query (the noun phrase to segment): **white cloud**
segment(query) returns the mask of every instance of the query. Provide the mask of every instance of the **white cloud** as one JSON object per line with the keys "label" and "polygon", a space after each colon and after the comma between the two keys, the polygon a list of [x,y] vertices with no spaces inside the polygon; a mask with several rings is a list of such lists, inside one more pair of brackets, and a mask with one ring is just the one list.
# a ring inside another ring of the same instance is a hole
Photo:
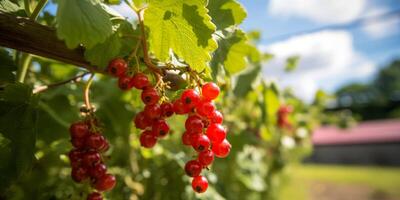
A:
{"label": "white cloud", "polygon": [[118,5],[112,5],[111,8],[112,8],[120,14],[125,17],[132,20],[132,19],[136,19],[136,15],[132,9],[124,2]]}
{"label": "white cloud", "polygon": [[273,15],[283,17],[302,17],[311,20],[315,22],[324,23],[345,23],[353,21],[361,15],[366,5],[366,0],[271,0],[269,4],[268,11]]}
{"label": "white cloud", "polygon": [[372,19],[368,20],[363,24],[362,29],[372,38],[378,39],[398,33],[400,30],[400,19],[397,15],[384,18],[374,18],[374,16],[378,16],[389,12],[389,8],[379,7],[377,8],[373,8],[367,11],[367,12],[366,16]]}
{"label": "white cloud", "polygon": [[[264,67],[264,75],[268,78],[278,79],[279,83],[286,87],[292,87],[295,94],[305,100],[310,101],[312,100],[316,91],[320,88],[328,91],[332,91],[342,84],[349,81],[364,79],[375,72],[375,65],[356,51],[353,46],[353,39],[350,33],[345,31],[323,31],[310,34],[297,36],[284,41],[272,44],[266,47],[261,48],[275,55],[274,59]],[[298,55],[301,57],[298,67],[294,72],[286,73],[284,71],[285,62],[287,58],[294,55]]]}

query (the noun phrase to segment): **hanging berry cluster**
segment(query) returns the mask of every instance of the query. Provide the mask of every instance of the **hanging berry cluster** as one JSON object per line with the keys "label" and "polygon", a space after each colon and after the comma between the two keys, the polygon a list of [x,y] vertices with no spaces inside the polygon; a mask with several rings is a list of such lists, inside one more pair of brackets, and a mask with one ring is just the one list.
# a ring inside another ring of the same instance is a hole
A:
{"label": "hanging berry cluster", "polygon": [[116,184],[116,177],[107,173],[107,168],[104,162],[102,154],[109,149],[109,143],[100,132],[100,130],[97,126],[97,120],[93,119],[87,119],[89,120],[75,122],[70,127],[71,142],[74,148],[69,153],[69,157],[72,170],[71,173],[72,178],[75,182],[80,183],[88,181],[93,188],[99,192],[92,192],[88,197],[87,200],[101,200],[103,199],[100,192],[111,190]]}
{"label": "hanging berry cluster", "polygon": [[277,114],[278,118],[277,121],[278,127],[283,128],[290,129],[292,128],[292,124],[290,123],[289,118],[288,119],[290,112],[291,114],[293,110],[292,107],[291,107],[287,105],[281,105],[278,110]]}
{"label": "hanging berry cluster", "polygon": [[167,136],[170,130],[169,126],[166,119],[174,114],[181,115],[187,115],[185,126],[186,130],[182,136],[182,143],[188,146],[192,146],[198,154],[196,159],[188,161],[185,166],[185,171],[188,176],[193,177],[192,183],[192,187],[195,192],[202,193],[206,191],[208,186],[208,182],[206,178],[200,175],[202,170],[212,164],[215,156],[222,158],[226,157],[230,153],[231,146],[226,137],[227,134],[225,129],[222,125],[223,117],[222,113],[217,110],[213,102],[220,93],[219,87],[214,83],[207,83],[202,86],[196,85],[195,89],[186,89],[181,96],[173,101],[169,101],[165,96],[159,96],[163,93],[160,88],[152,85],[145,74],[138,72],[131,77],[127,75],[127,64],[124,59],[116,58],[109,63],[108,68],[108,72],[112,75],[118,77],[118,86],[123,90],[128,90],[134,88],[142,90],[141,99],[145,105],[144,110],[138,113],[133,120],[137,128],[143,130],[140,136],[140,145],[148,149],[154,147],[158,140]]}

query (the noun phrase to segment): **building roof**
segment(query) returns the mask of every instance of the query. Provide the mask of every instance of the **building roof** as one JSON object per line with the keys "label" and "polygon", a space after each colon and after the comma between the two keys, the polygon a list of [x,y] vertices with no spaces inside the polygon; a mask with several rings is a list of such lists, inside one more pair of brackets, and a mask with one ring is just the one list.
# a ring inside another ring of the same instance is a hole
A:
{"label": "building roof", "polygon": [[360,144],[377,143],[400,142],[400,119],[396,119],[392,120],[385,120],[371,121],[361,122],[354,127],[346,129],[341,129],[337,127],[333,126],[326,126],[316,129],[313,134],[312,139],[314,145],[329,145],[352,144]]}

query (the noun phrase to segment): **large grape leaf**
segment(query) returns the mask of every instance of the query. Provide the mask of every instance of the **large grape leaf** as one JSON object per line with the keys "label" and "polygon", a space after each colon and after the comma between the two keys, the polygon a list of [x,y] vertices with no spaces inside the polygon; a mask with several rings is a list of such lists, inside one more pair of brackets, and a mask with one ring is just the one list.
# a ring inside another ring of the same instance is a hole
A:
{"label": "large grape leaf", "polygon": [[148,7],[145,11],[144,18],[144,22],[149,31],[148,38],[151,52],[153,52],[156,57],[162,61],[168,61],[170,57],[170,49],[180,58],[184,60],[195,70],[200,71],[207,67],[207,63],[211,58],[210,53],[217,48],[217,43],[213,40],[212,35],[216,29],[215,25],[211,22],[211,18],[207,13],[208,11],[205,6],[207,0],[151,0]]}
{"label": "large grape leaf", "polygon": [[247,15],[246,11],[243,6],[236,1],[234,0],[211,0],[208,5],[207,8],[209,9],[209,13],[212,18],[212,22],[216,25],[219,30],[235,25],[239,25],[245,19]]}
{"label": "large grape leaf", "polygon": [[259,52],[256,47],[249,43],[247,39],[245,34],[241,30],[237,30],[225,37],[220,36],[220,40],[218,42],[218,48],[214,55],[212,62],[211,61],[212,69],[214,70],[218,69],[218,65],[222,64],[227,72],[231,75],[241,71],[245,68],[248,63],[248,59],[253,62],[259,62],[261,56]]}
{"label": "large grape leaf", "polygon": [[32,91],[29,86],[21,84],[11,84],[6,87],[4,92],[0,95],[0,132],[1,136],[0,155],[0,159],[2,163],[0,166],[0,192],[8,186],[12,181],[16,181],[21,175],[29,170],[33,161],[34,150],[36,137],[36,99],[32,95]]}
{"label": "large grape leaf", "polygon": [[112,33],[112,25],[108,13],[103,8],[100,3],[100,0],[58,0],[58,8],[56,16],[57,24],[57,36],[65,41],[68,48],[74,48],[81,44],[88,48],[91,48],[98,43],[104,42]]}

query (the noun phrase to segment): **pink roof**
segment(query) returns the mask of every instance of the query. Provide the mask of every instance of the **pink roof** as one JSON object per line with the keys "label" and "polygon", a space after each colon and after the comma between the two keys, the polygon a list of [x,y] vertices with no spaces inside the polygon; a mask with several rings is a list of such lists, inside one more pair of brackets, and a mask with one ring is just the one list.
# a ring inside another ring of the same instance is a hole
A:
{"label": "pink roof", "polygon": [[347,129],[341,129],[333,126],[329,126],[321,127],[315,130],[312,137],[313,144],[318,145],[343,144],[356,144],[375,143],[396,142],[400,142],[400,122],[399,118],[394,120],[385,120],[373,121],[361,122],[354,127]]}

